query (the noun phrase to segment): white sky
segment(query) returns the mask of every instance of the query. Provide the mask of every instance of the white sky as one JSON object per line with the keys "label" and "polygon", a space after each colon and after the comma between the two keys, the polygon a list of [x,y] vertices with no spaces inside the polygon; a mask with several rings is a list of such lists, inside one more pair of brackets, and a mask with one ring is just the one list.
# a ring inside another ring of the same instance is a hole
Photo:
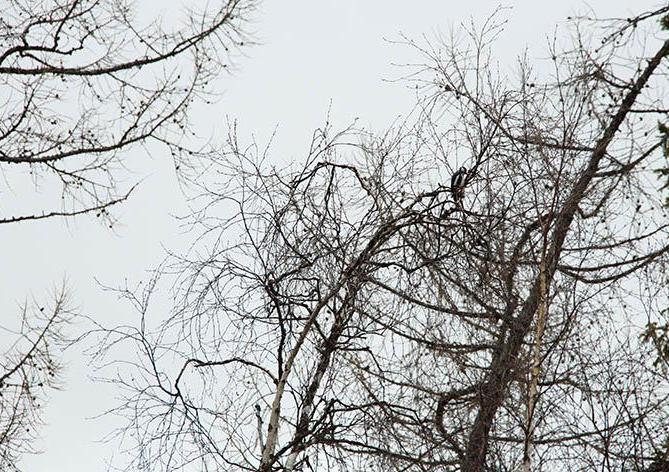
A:
{"label": "white sky", "polygon": [[[225,135],[225,116],[238,119],[242,134],[254,133],[262,143],[278,126],[273,154],[283,161],[304,157],[313,129],[322,125],[331,101],[333,122],[346,125],[356,116],[361,124],[380,131],[411,108],[415,99],[405,84],[386,82],[402,74],[392,63],[407,63],[417,58],[409,49],[383,41],[398,39],[400,32],[417,39],[422,35],[432,36],[471,18],[482,21],[499,3],[485,0],[453,1],[436,0],[400,1],[378,0],[287,0],[262,3],[254,26],[260,45],[245,50],[247,57],[238,59],[236,72],[222,81],[224,95],[219,103],[207,109],[197,120],[202,123],[202,134]],[[99,225],[94,218],[85,217],[73,222],[51,221],[0,226],[0,243],[3,269],[0,273],[0,306],[5,320],[18,314],[17,305],[31,294],[44,300],[51,288],[66,279],[75,303],[82,312],[110,325],[127,317],[126,308],[96,286],[95,278],[111,286],[142,279],[163,259],[165,246],[179,251],[188,241],[171,215],[185,211],[184,198],[178,191],[174,174],[166,156],[156,153],[151,160],[137,150],[129,157],[144,183],[119,213],[123,224],[113,232]],[[92,472],[106,470],[105,461],[118,450],[115,445],[99,442],[115,423],[113,419],[87,419],[114,405],[112,386],[95,384],[88,378],[92,373],[74,350],[68,354],[65,389],[53,394],[47,408],[41,455],[26,457],[22,467],[28,472]],[[531,60],[545,57],[546,39],[567,16],[590,8],[601,16],[626,16],[633,11],[653,8],[658,2],[643,0],[597,0],[593,2],[521,0],[510,3],[509,23],[497,46],[502,71],[512,71],[515,58],[528,46]],[[179,10],[180,0],[139,0],[143,12]]]}

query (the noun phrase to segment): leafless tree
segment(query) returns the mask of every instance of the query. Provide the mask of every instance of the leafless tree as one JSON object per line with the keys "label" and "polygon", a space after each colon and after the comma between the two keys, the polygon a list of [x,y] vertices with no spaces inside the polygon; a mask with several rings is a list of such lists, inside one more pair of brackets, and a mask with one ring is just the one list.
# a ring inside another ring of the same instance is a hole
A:
{"label": "leafless tree", "polygon": [[[158,17],[145,24],[137,18],[137,3],[129,0],[4,0],[0,6],[0,169],[3,179],[0,225],[56,217],[69,217],[92,213],[111,226],[115,220],[108,208],[128,198],[135,184],[127,182],[126,160],[141,151],[161,149],[182,173],[186,159],[198,159],[191,123],[194,106],[213,99],[210,83],[227,70],[248,38],[245,31],[256,3],[252,0],[223,0],[209,3],[205,9],[188,8],[180,27],[168,29]],[[11,321],[3,320],[8,349],[0,363],[0,470],[14,470],[21,452],[32,451],[35,430],[39,423],[42,391],[57,384],[59,331],[71,317],[60,294],[50,312],[24,307],[19,330],[11,331]],[[25,193],[32,181],[34,192]],[[10,191],[15,185],[20,191]]]}
{"label": "leafless tree", "polygon": [[[657,322],[665,305],[669,224],[654,170],[662,163],[663,137],[656,124],[669,113],[666,90],[669,39],[657,22],[669,13],[667,6],[631,18],[603,20],[576,18],[572,23],[572,47],[562,51],[550,41],[547,71],[536,70],[522,57],[515,78],[497,72],[493,45],[504,24],[499,14],[450,38],[421,45],[407,40],[425,60],[406,77],[424,91],[416,115],[379,138],[352,127],[337,133],[328,126],[316,132],[305,161],[278,170],[268,162],[268,149],[241,144],[233,127],[227,148],[211,161],[217,179],[202,182],[202,203],[191,219],[201,235],[187,255],[174,256],[142,290],[121,289],[140,314],[139,325],[98,329],[105,347],[97,353],[107,361],[117,359],[117,348],[131,343],[137,351],[133,370],[119,370],[115,380],[126,389],[125,401],[117,411],[128,416],[129,426],[120,433],[135,449],[139,464],[151,470],[365,470],[481,471],[556,470],[661,470],[666,464],[669,386],[665,373],[654,366],[655,348],[639,339],[646,323]],[[170,316],[154,316],[151,307],[161,280],[174,280]],[[463,188],[454,193],[447,185],[453,172],[464,164],[469,169]]]}
{"label": "leafless tree", "polygon": [[49,390],[60,386],[60,377],[61,369],[60,356],[67,341],[65,332],[66,326],[72,317],[65,291],[61,289],[56,295],[55,301],[52,306],[41,305],[36,302],[23,304],[21,321],[15,329],[3,326],[3,351],[0,363],[0,469],[8,471],[18,470],[18,460],[23,453],[36,453],[34,444],[38,429],[41,424],[41,410]]}
{"label": "leafless tree", "polygon": [[17,211],[0,216],[0,223],[93,213],[111,220],[106,208],[128,197],[132,186],[118,185],[125,159],[139,148],[160,142],[175,159],[175,165],[194,151],[190,147],[192,105],[211,100],[209,84],[229,66],[235,52],[248,40],[244,31],[254,5],[254,0],[222,0],[203,10],[189,10],[183,26],[171,31],[164,27],[160,19],[152,18],[150,25],[137,21],[136,3],[129,0],[8,0],[3,3],[0,24],[0,90],[2,101],[0,120],[0,168],[10,179],[31,175],[40,189],[61,188],[62,203],[47,193],[47,201],[29,202],[37,207],[26,207],[23,195],[14,202],[6,201],[11,195],[3,191],[4,212]]}

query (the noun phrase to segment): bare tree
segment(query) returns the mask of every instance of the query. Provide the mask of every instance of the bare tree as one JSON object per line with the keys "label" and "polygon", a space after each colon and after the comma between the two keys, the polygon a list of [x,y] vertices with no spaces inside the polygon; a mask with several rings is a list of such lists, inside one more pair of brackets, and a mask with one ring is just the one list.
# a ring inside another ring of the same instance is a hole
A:
{"label": "bare tree", "polygon": [[[186,178],[186,159],[198,159],[191,123],[194,106],[213,99],[211,83],[229,68],[241,46],[248,40],[245,30],[256,3],[252,0],[225,0],[209,3],[205,9],[188,9],[179,28],[167,29],[159,17],[146,24],[137,19],[137,3],[124,0],[7,0],[2,3],[0,25],[0,166],[6,190],[16,185],[21,192],[0,191],[2,203],[1,225],[55,217],[69,217],[92,213],[111,226],[115,220],[108,208],[127,199],[135,185],[125,182],[127,159],[143,150],[162,149]],[[59,344],[63,327],[71,317],[60,294],[51,310],[24,307],[18,331],[10,330],[11,321],[3,320],[8,349],[0,363],[0,470],[15,470],[20,453],[34,451],[33,439],[40,420],[40,405],[46,389],[57,386]],[[26,181],[34,183],[34,193],[25,195]]]}
{"label": "bare tree", "polygon": [[216,2],[205,10],[189,10],[183,27],[167,31],[158,18],[145,25],[136,20],[135,3],[127,0],[93,0],[41,1],[11,0],[6,2],[0,22],[0,87],[3,107],[0,117],[0,167],[5,173],[18,166],[21,175],[29,174],[44,188],[62,188],[62,202],[39,201],[37,209],[21,205],[25,198],[3,205],[18,212],[0,215],[0,224],[60,216],[72,216],[91,212],[112,221],[106,208],[127,198],[132,187],[118,185],[117,180],[124,167],[123,161],[136,148],[160,142],[174,158],[178,169],[181,160],[194,152],[189,146],[192,131],[190,111],[194,104],[210,100],[210,83],[228,67],[235,53],[247,40],[244,30],[254,5],[253,0],[233,0]]}
{"label": "bare tree", "polygon": [[21,454],[37,452],[34,445],[38,429],[41,425],[41,410],[49,390],[60,386],[60,377],[61,369],[60,356],[67,341],[65,329],[73,315],[68,305],[65,291],[61,289],[56,295],[55,300],[52,306],[41,305],[36,302],[23,304],[21,321],[16,329],[2,328],[4,340],[9,340],[10,344],[3,343],[3,354],[0,361],[0,469],[10,471],[19,470],[17,465]]}
{"label": "bare tree", "polygon": [[[669,224],[653,170],[660,162],[665,141],[656,124],[669,113],[665,89],[669,40],[655,22],[669,13],[669,6],[631,18],[594,21],[578,17],[573,23],[573,47],[560,51],[552,40],[548,71],[538,72],[523,58],[514,78],[497,73],[492,46],[504,23],[499,14],[453,38],[423,45],[408,41],[426,60],[407,77],[424,91],[415,117],[378,138],[353,128],[334,133],[329,126],[316,132],[306,160],[279,171],[267,162],[267,149],[239,144],[233,127],[227,148],[212,161],[218,180],[202,183],[202,203],[191,219],[202,234],[188,254],[174,257],[143,290],[121,289],[140,314],[139,325],[99,329],[106,348],[96,353],[107,361],[115,359],[115,348],[130,343],[137,348],[134,370],[117,372],[127,397],[117,411],[128,416],[130,426],[121,432],[135,449],[140,464],[157,471],[191,467],[195,470],[427,470],[498,471],[537,470],[662,470],[669,413],[667,376],[653,366],[654,348],[640,339],[645,324],[660,317],[666,286]],[[174,306],[168,317],[152,317],[151,300],[162,279],[172,280]],[[457,189],[442,184],[463,164],[469,170]]]}

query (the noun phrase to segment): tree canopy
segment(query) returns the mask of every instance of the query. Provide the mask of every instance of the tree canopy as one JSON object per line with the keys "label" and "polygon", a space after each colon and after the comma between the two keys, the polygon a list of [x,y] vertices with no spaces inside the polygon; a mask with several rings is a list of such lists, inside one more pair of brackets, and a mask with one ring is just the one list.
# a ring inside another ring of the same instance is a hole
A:
{"label": "tree canopy", "polygon": [[[103,362],[113,361],[117,346],[135,346],[134,369],[113,377],[126,392],[117,412],[128,417],[126,440],[140,464],[153,470],[341,470],[509,471],[526,470],[662,470],[667,467],[668,396],[666,370],[654,362],[663,338],[644,333],[646,325],[666,321],[668,222],[657,168],[665,166],[666,132],[667,86],[667,6],[632,17],[608,20],[572,19],[569,46],[559,48],[557,38],[548,45],[549,72],[541,72],[524,56],[508,75],[495,63],[495,40],[503,28],[503,12],[444,41],[405,41],[422,59],[405,77],[421,91],[415,114],[380,136],[355,127],[336,131],[329,124],[315,131],[307,158],[281,170],[274,167],[264,147],[242,144],[232,128],[227,145],[210,155],[211,177],[200,180],[200,204],[189,220],[200,233],[191,250],[173,256],[141,291],[122,290],[139,314],[138,325],[97,329],[105,347],[98,354]],[[153,316],[151,296],[165,280],[173,287],[173,309],[168,316]],[[463,165],[468,169],[460,196],[454,200],[449,177]]]}

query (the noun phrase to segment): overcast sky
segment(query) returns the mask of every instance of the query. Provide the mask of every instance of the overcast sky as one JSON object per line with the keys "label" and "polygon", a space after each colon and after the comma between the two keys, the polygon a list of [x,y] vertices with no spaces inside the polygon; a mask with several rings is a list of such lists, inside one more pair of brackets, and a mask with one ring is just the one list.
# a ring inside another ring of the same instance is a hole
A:
{"label": "overcast sky", "polygon": [[[390,81],[402,74],[392,63],[408,63],[416,59],[415,52],[387,42],[399,38],[400,33],[417,39],[446,31],[471,17],[481,22],[499,3],[485,0],[451,1],[327,0],[288,0],[262,3],[254,24],[258,45],[245,50],[247,56],[238,59],[236,72],[222,81],[221,100],[196,119],[204,134],[224,135],[225,116],[237,119],[243,135],[255,134],[261,143],[277,128],[273,154],[277,160],[299,159],[305,155],[313,129],[323,124],[329,105],[334,123],[345,124],[359,116],[360,124],[380,131],[411,109],[415,97],[405,84]],[[184,197],[178,191],[175,176],[168,158],[156,152],[150,160],[139,149],[130,156],[138,178],[146,178],[137,193],[119,212],[122,224],[112,232],[86,217],[67,223],[52,221],[3,226],[0,232],[3,259],[0,274],[0,307],[4,319],[17,315],[17,305],[30,295],[45,299],[49,290],[66,278],[75,305],[86,314],[107,324],[128,318],[127,308],[100,290],[95,278],[111,286],[143,279],[164,257],[164,246],[178,251],[189,240],[172,216],[185,211]],[[47,408],[41,455],[26,457],[22,465],[27,472],[70,472],[106,470],[105,463],[118,450],[113,443],[99,442],[116,423],[112,418],[88,419],[113,406],[114,386],[95,384],[90,379],[91,372],[76,350],[68,353],[64,389],[53,394]],[[600,16],[622,16],[658,4],[644,0],[550,1],[525,0],[509,2],[508,24],[496,48],[502,71],[512,72],[515,58],[527,47],[530,59],[544,59],[547,39],[572,13],[594,11]],[[179,0],[139,0],[143,14],[179,10]]]}

